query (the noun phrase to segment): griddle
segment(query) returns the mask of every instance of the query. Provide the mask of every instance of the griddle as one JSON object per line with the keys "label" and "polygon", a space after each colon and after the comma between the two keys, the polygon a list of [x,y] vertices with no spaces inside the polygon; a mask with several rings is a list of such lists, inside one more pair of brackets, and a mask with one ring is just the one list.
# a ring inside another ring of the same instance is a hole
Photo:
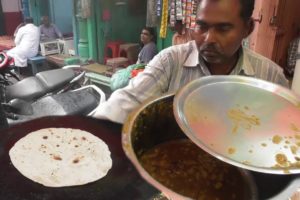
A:
{"label": "griddle", "polygon": [[[114,123],[80,116],[71,116],[55,117],[46,117],[23,123],[1,131],[0,136],[0,199],[11,200],[99,200],[130,200],[151,199],[160,192],[142,179],[125,155],[121,146],[121,133],[122,125]],[[48,127],[60,127],[80,129],[87,131],[101,138],[109,147],[113,162],[113,166],[105,177],[95,182],[80,186],[53,188],[44,186],[34,182],[23,176],[11,163],[8,153],[13,144],[27,134],[33,131]]]}

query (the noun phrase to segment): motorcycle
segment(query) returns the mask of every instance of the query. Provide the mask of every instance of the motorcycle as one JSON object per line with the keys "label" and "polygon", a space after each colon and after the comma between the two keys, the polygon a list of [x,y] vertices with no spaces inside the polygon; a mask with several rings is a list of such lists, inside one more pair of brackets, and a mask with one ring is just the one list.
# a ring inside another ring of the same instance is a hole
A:
{"label": "motorcycle", "polygon": [[38,73],[34,76],[28,77],[21,80],[20,76],[15,72],[16,70],[13,59],[3,52],[0,52],[0,84],[4,90],[5,98],[2,102],[8,102],[11,100],[16,98],[26,100],[26,101],[35,100],[45,95],[65,92],[65,91],[81,87],[81,85],[85,84],[85,71],[78,65],[69,65],[64,67],[60,69],[56,69],[44,71]]}
{"label": "motorcycle", "polygon": [[62,93],[71,89],[77,88],[81,87],[85,72],[84,71],[78,74],[72,67],[66,67],[68,68],[57,69],[40,72],[33,76],[25,78],[11,85],[2,84],[2,90],[5,90],[1,93],[6,95],[3,98],[2,102],[8,102],[13,99],[21,99],[27,101],[33,101],[44,96],[54,94]]}
{"label": "motorcycle", "polygon": [[20,77],[19,76],[14,70],[14,60],[13,58],[8,56],[5,52],[0,52],[0,76],[1,76],[0,80],[0,84],[3,85],[10,85],[14,83],[9,79],[11,77],[15,79],[16,81],[20,81]]}
{"label": "motorcycle", "polygon": [[106,100],[104,92],[95,85],[88,85],[77,89],[57,94],[49,95],[43,97],[37,100],[32,102],[28,102],[20,99],[15,99],[11,100],[9,104],[3,105],[9,126],[16,124],[38,118],[45,116],[54,116],[73,115],[77,115],[92,116],[96,112],[96,108],[102,103]]}
{"label": "motorcycle", "polygon": [[76,65],[66,66],[61,69],[57,69],[40,72],[33,76],[22,79],[13,84],[9,80],[9,78],[13,72],[8,66],[10,65],[8,61],[9,59],[6,54],[0,53],[0,62],[2,67],[0,69],[0,95],[1,105],[3,109],[9,125],[18,123],[45,116],[56,115],[73,115],[80,114],[89,116],[93,114],[97,106],[105,100],[105,93],[97,87],[93,85],[81,86],[85,84],[85,71],[81,70],[80,66]]}

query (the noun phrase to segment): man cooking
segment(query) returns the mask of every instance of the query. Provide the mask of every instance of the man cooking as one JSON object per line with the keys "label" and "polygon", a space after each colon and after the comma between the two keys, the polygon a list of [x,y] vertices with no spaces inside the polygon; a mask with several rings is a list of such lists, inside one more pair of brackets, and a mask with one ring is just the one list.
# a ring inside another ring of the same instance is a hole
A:
{"label": "man cooking", "polygon": [[128,86],[113,93],[108,101],[99,106],[94,116],[95,118],[108,119],[115,122],[123,123],[129,113],[147,99],[152,97],[156,97],[168,92],[175,92],[182,87],[191,81],[201,77],[213,75],[240,75],[259,78],[288,87],[288,82],[285,77],[281,68],[276,64],[270,60],[248,49],[242,47],[241,42],[245,38],[253,31],[254,26],[254,22],[251,17],[254,7],[255,0],[201,0],[198,5],[196,23],[196,29],[191,33],[194,40],[181,45],[173,46],[163,50],[149,62],[144,72],[131,80]]}

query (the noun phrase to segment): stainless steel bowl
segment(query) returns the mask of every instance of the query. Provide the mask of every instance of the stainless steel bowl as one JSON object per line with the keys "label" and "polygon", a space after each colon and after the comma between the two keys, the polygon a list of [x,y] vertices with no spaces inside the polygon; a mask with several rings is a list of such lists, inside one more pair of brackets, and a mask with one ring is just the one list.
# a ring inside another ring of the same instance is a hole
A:
{"label": "stainless steel bowl", "polygon": [[[180,128],[177,124],[173,114],[173,106],[174,94],[168,94],[161,97],[148,101],[130,115],[123,127],[122,140],[123,149],[128,157],[132,162],[142,177],[151,184],[158,189],[165,195],[172,200],[177,199],[190,199],[179,194],[166,187],[156,180],[144,169],[139,160],[140,156],[146,151],[159,144],[169,141],[178,139],[187,138]],[[245,199],[249,200],[253,199],[257,199],[257,190],[251,175],[247,170],[239,169],[240,172],[244,178],[246,186]]]}

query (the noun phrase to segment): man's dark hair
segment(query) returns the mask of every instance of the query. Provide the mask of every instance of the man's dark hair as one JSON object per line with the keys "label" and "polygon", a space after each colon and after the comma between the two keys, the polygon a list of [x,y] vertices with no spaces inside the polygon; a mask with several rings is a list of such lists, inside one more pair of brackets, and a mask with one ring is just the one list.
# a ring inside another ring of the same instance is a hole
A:
{"label": "man's dark hair", "polygon": [[33,18],[29,17],[26,17],[24,21],[26,23],[24,24],[33,23]]}
{"label": "man's dark hair", "polygon": [[241,5],[241,12],[240,14],[242,18],[244,21],[248,21],[251,17],[254,9],[255,1],[256,0],[239,0]]}
{"label": "man's dark hair", "polygon": [[[254,8],[255,2],[255,0],[239,0],[240,4],[241,4],[241,8],[240,15],[242,19],[246,22],[251,18]],[[202,0],[199,0],[198,4],[198,8],[199,8],[199,4],[200,6]],[[216,2],[220,0],[210,0]]]}

